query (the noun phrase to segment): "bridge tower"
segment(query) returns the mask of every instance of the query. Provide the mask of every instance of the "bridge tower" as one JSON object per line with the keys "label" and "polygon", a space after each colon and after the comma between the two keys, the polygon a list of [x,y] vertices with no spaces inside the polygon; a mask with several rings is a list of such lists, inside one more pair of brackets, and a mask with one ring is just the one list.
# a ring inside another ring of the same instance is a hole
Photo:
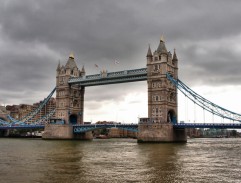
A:
{"label": "bridge tower", "polygon": [[78,85],[69,85],[68,81],[70,78],[77,77],[85,76],[85,70],[83,66],[82,70],[80,70],[78,68],[75,61],[73,53],[71,53],[69,57],[65,66],[63,64],[61,67],[59,62],[56,72],[56,97],[57,101],[56,106],[56,117],[64,119],[66,124],[83,124],[83,120],[84,100],[84,96],[85,88]]}
{"label": "bridge tower", "polygon": [[77,84],[72,85],[68,83],[69,79],[75,77],[85,77],[85,70],[83,66],[81,70],[78,69],[72,52],[69,57],[65,66],[58,64],[56,72],[56,117],[59,118],[64,119],[65,124],[49,124],[45,125],[44,132],[42,136],[43,139],[84,139],[88,140],[93,138],[92,133],[87,132],[79,135],[73,135],[73,124],[83,124],[84,100],[84,96],[85,88]]}
{"label": "bridge tower", "polygon": [[148,96],[148,116],[147,120],[143,120],[139,125],[139,129],[138,142],[148,142],[152,141],[155,142],[165,142],[186,141],[186,137],[185,130],[174,130],[172,124],[177,122],[177,90],[175,86],[167,79],[166,74],[167,72],[171,74],[174,78],[178,79],[178,60],[175,49],[173,54],[169,51],[167,51],[163,37],[161,37],[158,48],[152,53],[149,45],[146,58],[147,58],[147,74]]}

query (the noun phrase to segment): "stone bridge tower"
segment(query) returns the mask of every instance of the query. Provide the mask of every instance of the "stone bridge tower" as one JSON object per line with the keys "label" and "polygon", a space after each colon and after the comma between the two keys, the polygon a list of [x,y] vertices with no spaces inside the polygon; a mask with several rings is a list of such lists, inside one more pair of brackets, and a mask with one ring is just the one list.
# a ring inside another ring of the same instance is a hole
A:
{"label": "stone bridge tower", "polygon": [[175,86],[166,78],[166,73],[170,73],[174,78],[178,79],[178,61],[175,49],[173,54],[169,51],[167,51],[163,37],[160,40],[158,48],[152,54],[150,46],[149,46],[147,54],[147,74],[148,96],[148,118],[142,118],[139,125],[139,129],[138,142],[151,142],[149,141],[157,142],[161,142],[186,141],[185,130],[174,130],[172,124],[177,122],[177,90]]}
{"label": "stone bridge tower", "polygon": [[64,120],[66,124],[46,124],[45,127],[44,132],[42,136],[43,139],[86,139],[84,140],[92,139],[93,137],[91,132],[87,132],[82,134],[76,135],[73,132],[73,124],[83,124],[84,100],[84,96],[85,88],[77,84],[71,85],[68,82],[70,78],[77,77],[85,77],[85,70],[83,66],[81,70],[78,69],[73,54],[70,55],[65,66],[58,64],[56,72],[56,117]]}
{"label": "stone bridge tower", "polygon": [[165,43],[163,39],[161,39],[158,47],[156,51],[152,54],[150,47],[148,48],[147,59],[147,68],[148,78],[147,82],[148,86],[148,117],[151,118],[154,123],[167,123],[176,122],[177,118],[177,91],[175,86],[167,79],[166,74],[167,72],[171,74],[175,78],[177,78],[178,60],[174,49],[173,57],[170,51],[168,52],[166,48]]}
{"label": "stone bridge tower", "polygon": [[59,64],[56,71],[56,97],[57,101],[56,106],[56,117],[59,118],[64,119],[66,124],[83,124],[83,120],[84,100],[84,94],[85,88],[78,85],[69,85],[68,82],[69,78],[74,77],[78,77],[82,76],[82,78],[85,74],[85,71],[84,66],[81,71],[78,68],[75,61],[74,57],[75,56],[71,53],[65,66],[64,65],[60,66],[60,62]]}

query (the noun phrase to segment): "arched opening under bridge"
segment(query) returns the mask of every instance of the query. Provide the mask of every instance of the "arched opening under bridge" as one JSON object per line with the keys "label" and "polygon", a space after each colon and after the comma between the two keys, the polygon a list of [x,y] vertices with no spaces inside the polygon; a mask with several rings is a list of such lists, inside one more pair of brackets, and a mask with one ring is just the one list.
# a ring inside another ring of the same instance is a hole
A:
{"label": "arched opening under bridge", "polygon": [[69,116],[69,120],[70,124],[77,124],[77,115],[76,114],[72,114]]}
{"label": "arched opening under bridge", "polygon": [[177,123],[177,118],[174,110],[169,110],[167,114],[167,122],[172,123]]}

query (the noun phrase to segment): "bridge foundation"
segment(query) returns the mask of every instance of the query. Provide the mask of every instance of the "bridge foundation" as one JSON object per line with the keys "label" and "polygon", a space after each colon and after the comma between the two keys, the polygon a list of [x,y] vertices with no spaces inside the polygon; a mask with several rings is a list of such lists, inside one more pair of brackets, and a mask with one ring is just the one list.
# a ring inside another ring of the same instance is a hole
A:
{"label": "bridge foundation", "polygon": [[187,142],[187,138],[185,129],[174,129],[172,124],[162,124],[154,123],[152,124],[139,124],[138,127],[138,142],[156,142],[160,143],[165,142]]}
{"label": "bridge foundation", "polygon": [[92,140],[93,138],[92,132],[87,132],[79,134],[74,134],[73,131],[73,126],[71,125],[65,124],[65,125],[47,124],[45,127],[44,132],[42,136],[42,139],[50,140],[51,139],[63,139],[70,140],[74,139],[85,140]]}
{"label": "bridge foundation", "polygon": [[0,137],[8,137],[9,135],[9,130],[0,130]]}

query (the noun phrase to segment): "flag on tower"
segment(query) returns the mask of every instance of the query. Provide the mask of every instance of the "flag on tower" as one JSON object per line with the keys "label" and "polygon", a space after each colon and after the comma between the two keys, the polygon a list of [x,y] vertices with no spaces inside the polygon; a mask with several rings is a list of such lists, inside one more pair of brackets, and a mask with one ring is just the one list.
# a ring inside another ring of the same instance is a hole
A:
{"label": "flag on tower", "polygon": [[95,66],[96,68],[100,68],[99,67],[96,63]]}
{"label": "flag on tower", "polygon": [[115,61],[115,64],[118,64],[121,63],[116,60]]}

